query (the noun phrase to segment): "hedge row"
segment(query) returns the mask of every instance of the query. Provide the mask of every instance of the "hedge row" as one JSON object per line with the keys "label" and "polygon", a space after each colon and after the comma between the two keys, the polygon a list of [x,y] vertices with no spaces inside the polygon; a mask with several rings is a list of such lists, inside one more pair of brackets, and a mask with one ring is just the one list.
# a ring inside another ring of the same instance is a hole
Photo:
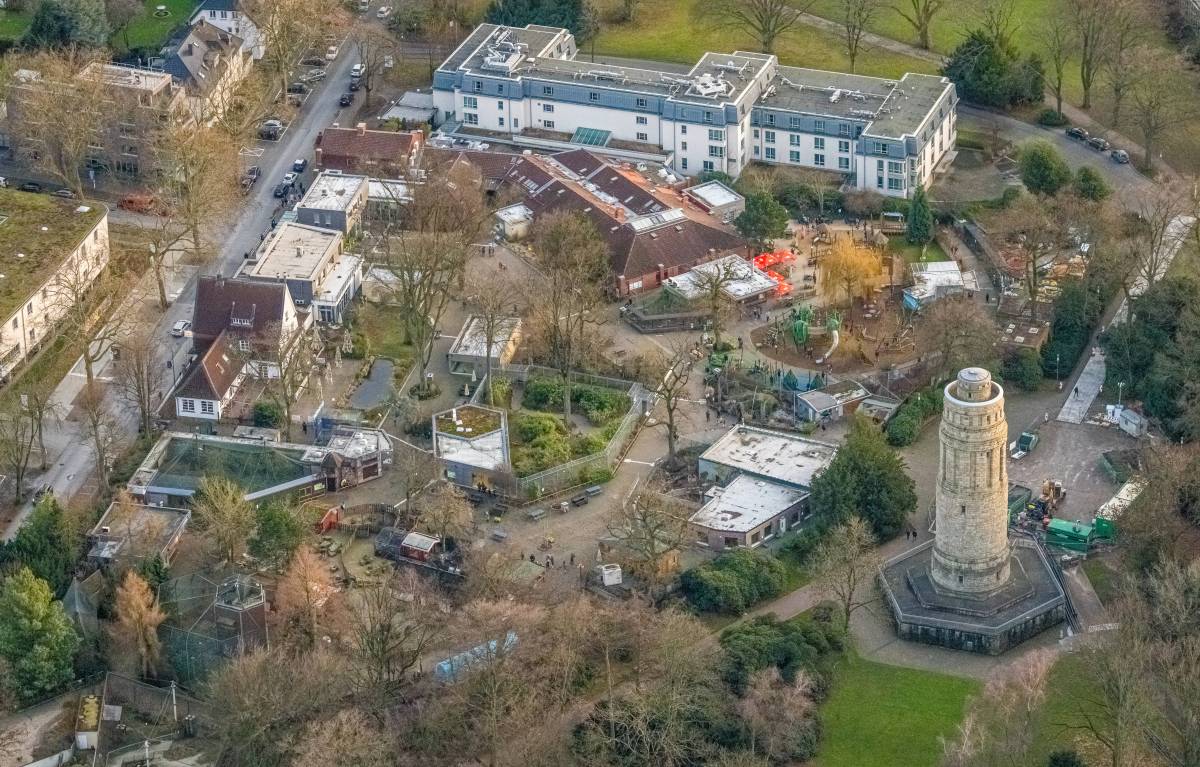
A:
{"label": "hedge row", "polygon": [[917,439],[924,424],[928,419],[940,413],[943,405],[943,395],[941,387],[932,387],[916,392],[904,401],[888,423],[886,431],[889,444],[899,447],[911,444]]}

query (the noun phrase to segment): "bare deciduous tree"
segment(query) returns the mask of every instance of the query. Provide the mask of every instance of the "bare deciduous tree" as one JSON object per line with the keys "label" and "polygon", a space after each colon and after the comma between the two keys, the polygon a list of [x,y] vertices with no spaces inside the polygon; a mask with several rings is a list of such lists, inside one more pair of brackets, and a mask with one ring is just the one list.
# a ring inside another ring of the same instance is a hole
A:
{"label": "bare deciduous tree", "polygon": [[0,397],[0,466],[13,479],[15,503],[20,504],[25,498],[25,481],[37,438],[38,430],[17,396]]}
{"label": "bare deciduous tree", "polygon": [[9,127],[19,155],[35,169],[61,182],[79,197],[84,197],[86,190],[81,174],[93,146],[115,118],[99,60],[82,51],[36,53],[17,62],[10,71],[9,98],[11,105]]}
{"label": "bare deciduous tree", "polygon": [[787,0],[722,0],[717,7],[718,18],[726,24],[734,26],[754,39],[763,53],[773,53],[775,45],[780,37],[800,23],[802,17],[813,4],[813,0],[806,0],[794,3]]}
{"label": "bare deciduous tree", "polygon": [[351,34],[351,40],[357,54],[362,73],[360,81],[364,92],[366,105],[370,105],[373,91],[378,87],[378,78],[382,76],[387,59],[395,59],[399,57],[399,48],[394,37],[371,22],[359,22]]}
{"label": "bare deciduous tree", "polygon": [[[172,226],[164,221],[161,242],[155,242],[155,255],[162,258],[170,248],[180,245],[185,236],[196,264],[203,263],[211,257],[216,243],[209,244],[204,236],[207,229],[231,210],[239,198],[238,183],[239,163],[236,143],[224,132],[200,122],[172,121],[166,123],[155,133],[154,146],[155,158],[159,167],[156,195],[167,208]],[[165,304],[163,293],[161,266],[156,266],[156,277],[160,282],[160,303]],[[172,241],[166,236],[168,232],[183,232]]]}
{"label": "bare deciduous tree", "polygon": [[492,383],[492,357],[498,343],[502,341],[501,334],[511,328],[519,310],[518,298],[521,294],[519,286],[513,281],[477,272],[467,280],[467,287],[470,297],[468,301],[483,333],[485,349],[484,364],[484,379],[487,383],[486,403],[494,406]]}
{"label": "bare deciduous tree", "polygon": [[1092,90],[1103,63],[1108,42],[1108,0],[1068,0],[1066,10],[1069,19],[1073,20],[1079,67],[1080,80],[1082,88],[1081,107],[1088,110],[1091,106]]}
{"label": "bare deciduous tree", "polygon": [[119,272],[119,265],[111,261],[106,267],[93,252],[68,261],[49,285],[48,297],[52,304],[52,313],[61,315],[60,321],[64,331],[82,343],[81,357],[87,383],[95,382],[95,367],[111,350],[131,325],[133,318],[130,313],[118,311],[118,305],[127,298],[132,286],[130,276]]}
{"label": "bare deciduous tree", "polygon": [[811,731],[818,725],[812,717],[815,706],[812,680],[806,671],[798,670],[793,681],[787,682],[776,667],[772,666],[754,675],[743,698],[739,700],[737,706],[749,731],[749,745],[751,754],[761,753],[774,763],[785,764],[797,758],[791,743],[806,736],[805,730]]}
{"label": "bare deciduous tree", "polygon": [[893,9],[912,26],[918,37],[918,44],[922,49],[929,50],[931,45],[930,31],[935,18],[946,5],[946,0],[901,0]]}
{"label": "bare deciduous tree", "polygon": [[580,213],[555,213],[543,218],[536,227],[534,248],[543,278],[530,286],[533,293],[529,302],[532,314],[546,340],[548,361],[558,371],[564,386],[564,415],[569,419],[571,411],[571,376],[583,355],[586,328],[598,318],[592,316],[604,302],[604,286],[609,283],[610,266],[605,244],[591,222]]}
{"label": "bare deciduous tree", "polygon": [[982,365],[996,358],[997,327],[990,315],[979,303],[964,296],[945,298],[936,302],[920,322],[918,333],[922,347],[936,353],[939,357],[938,370],[944,375],[970,365]]}
{"label": "bare deciduous tree", "polygon": [[679,407],[687,398],[691,376],[697,362],[693,355],[693,347],[677,339],[665,350],[656,350],[649,359],[646,384],[656,394],[663,405],[666,415],[665,421],[660,422],[667,431],[668,449],[668,462],[674,462],[677,450]]}
{"label": "bare deciduous tree", "polygon": [[138,658],[141,676],[149,677],[160,662],[161,646],[157,633],[158,627],[166,618],[166,614],[161,608],[155,595],[146,582],[136,571],[131,570],[126,573],[116,593],[115,606],[117,618],[112,631],[118,643],[134,653]]}
{"label": "bare deciduous tree", "polygon": [[84,434],[92,448],[96,462],[97,477],[102,486],[107,486],[111,465],[114,459],[121,431],[109,406],[104,388],[96,381],[85,384],[76,401],[78,408],[83,420]]}
{"label": "bare deciduous tree", "polygon": [[813,568],[817,581],[823,589],[833,595],[842,609],[844,629],[848,630],[851,616],[854,611],[874,600],[872,585],[881,561],[874,537],[866,523],[861,518],[855,517],[830,531],[814,553]]}
{"label": "bare deciduous tree", "polygon": [[607,531],[623,546],[630,570],[650,583],[656,583],[666,575],[662,565],[664,558],[678,551],[689,537],[688,517],[690,513],[685,504],[678,499],[665,494],[664,488],[656,485],[644,485],[616,510],[607,522]]}
{"label": "bare deciduous tree", "polygon": [[245,491],[233,481],[222,477],[206,476],[201,479],[193,503],[193,513],[197,528],[204,536],[215,544],[223,557],[231,563],[242,552],[254,528],[256,520],[254,508],[245,498]]}
{"label": "bare deciduous tree", "polygon": [[277,584],[275,592],[275,608],[280,624],[279,634],[294,646],[304,649],[312,649],[318,637],[318,623],[321,617],[322,606],[326,605],[334,588],[327,568],[308,546],[301,546],[295,553],[287,570]]}
{"label": "bare deciduous tree", "polygon": [[1146,31],[1152,27],[1153,21],[1147,17],[1144,5],[1138,0],[1108,0],[1107,23],[1107,50],[1100,71],[1110,90],[1112,100],[1111,107],[1111,124],[1119,129],[1125,116],[1122,108],[1131,89],[1135,86],[1138,72],[1136,61],[1140,55]]}
{"label": "bare deciduous tree", "polygon": [[119,397],[127,404],[136,409],[139,420],[139,430],[146,435],[150,433],[158,397],[158,390],[163,381],[164,373],[163,361],[159,358],[162,347],[153,328],[140,327],[119,339],[119,358],[113,362],[113,377]]}
{"label": "bare deciduous tree", "polygon": [[472,509],[463,494],[456,488],[445,481],[440,481],[422,493],[418,522],[424,529],[435,535],[444,542],[450,537],[462,543],[474,527]]}
{"label": "bare deciduous tree", "polygon": [[1142,170],[1149,172],[1153,170],[1155,149],[1158,140],[1167,130],[1186,123],[1196,116],[1196,109],[1190,100],[1179,97],[1192,85],[1185,75],[1188,67],[1182,57],[1159,50],[1142,48],[1134,60],[1128,93],[1133,110],[1130,123],[1141,133],[1143,153]]}
{"label": "bare deciduous tree", "polygon": [[316,360],[316,346],[318,342],[311,327],[302,325],[287,327],[273,324],[263,329],[258,341],[250,343],[250,348],[242,353],[247,365],[264,382],[264,397],[277,406],[283,417],[282,432],[285,440],[290,439],[295,406],[310,384],[310,380]]}
{"label": "bare deciduous tree", "polygon": [[411,516],[414,521],[413,500],[443,474],[440,463],[432,453],[407,444],[400,444],[395,446],[394,459],[395,473],[399,476],[403,485],[403,513]]}
{"label": "bare deciduous tree", "polygon": [[358,591],[351,607],[350,629],[351,633],[351,677],[358,692],[369,700],[382,704],[390,701],[409,681],[409,676],[440,634],[442,628],[436,617],[439,613],[433,603],[435,598],[418,578],[410,571]]}
{"label": "bare deciduous tree", "polygon": [[297,61],[308,49],[319,46],[329,26],[341,20],[341,11],[338,4],[329,0],[251,0],[242,11],[250,18],[254,19],[264,46],[262,61],[265,69],[275,80],[274,94],[284,93],[288,84],[288,78]]}
{"label": "bare deciduous tree", "polygon": [[1015,0],[984,0],[979,10],[979,26],[988,37],[993,40],[1002,48],[1007,48],[1011,46],[1013,37],[1018,27]]}
{"label": "bare deciduous tree", "polygon": [[1076,40],[1072,23],[1060,14],[1053,14],[1043,21],[1039,38],[1048,68],[1046,83],[1054,95],[1056,111],[1061,115],[1065,88],[1066,68],[1076,50]]}
{"label": "bare deciduous tree", "polygon": [[704,269],[697,272],[694,284],[700,295],[699,300],[707,312],[714,349],[720,345],[722,332],[731,310],[731,305],[726,294],[726,289],[737,280],[740,273],[735,263],[728,261],[718,261],[707,265]]}
{"label": "bare deciduous tree", "polygon": [[842,22],[844,29],[844,38],[850,71],[854,73],[858,58],[864,47],[864,40],[869,27],[878,13],[883,7],[883,0],[841,0]]}
{"label": "bare deciduous tree", "polygon": [[396,760],[397,745],[388,731],[377,726],[368,715],[357,709],[343,709],[327,719],[310,724],[298,745],[298,753],[290,767],[388,767],[409,762]]}

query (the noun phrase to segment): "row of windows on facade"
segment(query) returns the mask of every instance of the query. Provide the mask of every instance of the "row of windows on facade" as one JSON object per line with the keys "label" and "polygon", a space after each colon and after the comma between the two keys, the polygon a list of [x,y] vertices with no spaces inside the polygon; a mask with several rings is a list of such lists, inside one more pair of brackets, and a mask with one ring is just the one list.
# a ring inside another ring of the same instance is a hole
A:
{"label": "row of windows on facade", "polygon": [[[192,399],[181,398],[180,403],[182,412],[189,413],[195,413],[197,408],[197,401]],[[200,412],[203,414],[211,415],[215,414],[215,402],[208,400],[199,400]]]}

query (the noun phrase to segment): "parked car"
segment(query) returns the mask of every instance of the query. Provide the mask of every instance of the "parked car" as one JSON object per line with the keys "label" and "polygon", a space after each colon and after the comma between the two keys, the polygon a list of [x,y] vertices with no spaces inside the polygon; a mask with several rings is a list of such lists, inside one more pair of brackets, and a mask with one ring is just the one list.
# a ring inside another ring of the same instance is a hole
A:
{"label": "parked car", "polygon": [[299,159],[295,160],[292,166],[293,171],[298,174],[303,173],[306,169],[308,165],[308,160],[304,158]]}
{"label": "parked car", "polygon": [[350,78],[361,78],[364,73],[365,69],[364,65],[361,63],[353,65],[350,71]]}
{"label": "parked car", "polygon": [[392,10],[389,6],[383,6],[378,9],[376,16],[379,19],[385,19],[391,14]]}
{"label": "parked car", "polygon": [[337,58],[338,54],[338,46],[334,45],[330,45],[327,49],[325,56],[326,60],[332,61]]}
{"label": "parked car", "polygon": [[1088,131],[1080,127],[1068,127],[1065,132],[1068,137],[1074,139],[1081,141],[1087,141],[1089,137]]}
{"label": "parked car", "polygon": [[343,93],[339,99],[339,105],[343,107],[349,106],[353,103],[354,99],[354,94],[349,92]]}
{"label": "parked car", "polygon": [[273,190],[273,196],[280,199],[285,198],[291,189],[291,184],[287,182],[283,182],[276,185]]}
{"label": "parked car", "polygon": [[290,185],[288,186],[294,185],[298,177],[298,173],[294,172],[287,172],[283,178],[283,183]]}
{"label": "parked car", "polygon": [[51,193],[55,196],[66,199],[73,199],[77,196],[74,191],[66,188],[60,188]]}
{"label": "parked car", "polygon": [[267,140],[277,140],[282,133],[284,127],[282,121],[275,119],[269,119],[261,124],[259,130],[259,138]]}
{"label": "parked car", "polygon": [[119,203],[119,208],[137,213],[160,215],[166,212],[163,207],[153,195],[142,193],[131,193],[122,198]]}
{"label": "parked car", "polygon": [[257,166],[250,166],[242,176],[241,183],[243,190],[248,192],[251,187],[258,181],[261,176],[261,169]]}
{"label": "parked car", "polygon": [[348,87],[350,92],[358,91],[361,87],[360,81],[356,80],[351,80],[351,81]]}
{"label": "parked car", "polygon": [[1093,136],[1087,140],[1087,144],[1092,148],[1098,151],[1108,151],[1111,145],[1108,141],[1101,137]]}
{"label": "parked car", "polygon": [[287,93],[292,94],[307,94],[310,90],[309,86],[302,82],[293,82],[288,85],[287,89]]}
{"label": "parked car", "polygon": [[184,319],[186,320],[180,320],[174,323],[170,331],[170,335],[174,337],[183,337],[187,331],[191,328],[191,321]]}
{"label": "parked car", "polygon": [[33,181],[28,181],[21,184],[18,188],[20,191],[36,193],[41,192],[43,188],[41,184]]}
{"label": "parked car", "polygon": [[1126,150],[1118,149],[1113,149],[1110,154],[1110,158],[1115,162],[1119,164],[1128,164],[1130,161],[1130,156]]}
{"label": "parked car", "polygon": [[323,68],[326,64],[326,62],[321,56],[315,55],[305,57],[300,61],[301,65],[306,66]]}
{"label": "parked car", "polygon": [[309,84],[321,81],[326,78],[327,72],[324,68],[316,68],[310,70],[300,77],[300,81]]}

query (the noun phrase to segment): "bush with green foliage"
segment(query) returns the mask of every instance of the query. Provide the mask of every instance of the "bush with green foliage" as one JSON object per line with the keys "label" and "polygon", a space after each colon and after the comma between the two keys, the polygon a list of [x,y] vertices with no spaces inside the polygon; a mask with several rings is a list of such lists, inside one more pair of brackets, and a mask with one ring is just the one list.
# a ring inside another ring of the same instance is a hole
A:
{"label": "bush with green foliage", "polygon": [[485,18],[489,23],[509,26],[524,27],[529,24],[568,28],[579,42],[590,40],[598,30],[594,12],[585,0],[492,0],[487,8]]}
{"label": "bush with green foliage", "polygon": [[775,597],[782,591],[787,579],[786,567],[769,553],[749,549],[737,549],[722,554],[713,561],[685,571],[681,577],[682,593],[693,608],[700,612],[738,615],[761,601]]}
{"label": "bush with green foliage", "polygon": [[983,30],[977,29],[970,32],[951,54],[943,68],[943,73],[955,83],[960,97],[971,103],[1001,109],[1029,103],[1040,103],[1044,97],[1044,75],[1042,61],[1035,53],[1021,57],[1014,48],[1004,46]]}
{"label": "bush with green foliage", "polygon": [[272,500],[260,505],[256,512],[256,531],[248,543],[248,549],[252,555],[261,560],[277,565],[287,564],[304,539],[305,525],[300,516],[299,509],[292,508],[287,502],[280,500]]}
{"label": "bush with green foliage", "polygon": [[1038,124],[1049,127],[1061,127],[1067,125],[1069,121],[1065,115],[1053,108],[1047,108],[1040,111],[1037,120]]}
{"label": "bush with green foliage", "polygon": [[734,225],[741,234],[749,240],[762,246],[769,246],[773,240],[786,236],[789,217],[788,210],[767,192],[755,192],[746,196],[744,210],[734,219]]}
{"label": "bush with green foliage", "polygon": [[909,213],[906,222],[906,238],[909,243],[921,245],[929,243],[934,237],[933,215],[924,188],[918,186],[909,206]]}
{"label": "bush with green foliage", "polygon": [[170,579],[169,565],[164,561],[160,555],[156,554],[153,558],[145,559],[138,564],[137,573],[145,580],[152,590],[156,591],[164,583]]}
{"label": "bush with green foliage", "polygon": [[1073,179],[1070,168],[1056,147],[1044,140],[1037,140],[1026,144],[1021,147],[1019,159],[1019,168],[1022,181],[1030,192],[1050,196],[1055,195]]}
{"label": "bush with green foliage", "polygon": [[[587,384],[573,383],[571,387],[572,404],[582,412],[593,425],[603,425],[624,415],[630,407],[630,399],[626,394],[615,389]],[[560,380],[552,378],[534,377],[526,383],[522,403],[525,408],[549,412],[559,412],[563,410],[563,385]]]}
{"label": "bush with green foliage", "polygon": [[25,566],[6,578],[0,591],[0,656],[7,664],[7,672],[2,681],[6,689],[20,701],[26,703],[41,699],[60,690],[73,677],[73,657],[80,641],[60,601],[55,601],[50,586]]}
{"label": "bush with green foliage", "polygon": [[254,403],[252,414],[254,427],[276,428],[283,422],[284,416],[282,407],[274,401],[260,400]]}
{"label": "bush with green foliage", "polygon": [[1112,190],[1098,171],[1090,166],[1083,166],[1077,172],[1074,179],[1074,188],[1077,195],[1084,199],[1099,202],[1110,196]]}
{"label": "bush with green foliage", "polygon": [[721,672],[725,681],[736,694],[743,694],[755,673],[772,666],[778,668],[783,679],[789,682],[794,681],[797,671],[803,668],[815,677],[824,674],[826,667],[821,661],[843,649],[846,640],[836,620],[820,620],[807,614],[785,621],[780,621],[773,615],[760,616],[734,625],[722,632],[719,641],[723,651]]}
{"label": "bush with green foliage", "polygon": [[65,592],[71,580],[75,564],[81,551],[80,541],[70,534],[63,510],[53,494],[46,494],[38,502],[24,523],[9,543],[0,543],[0,565],[8,567],[26,567],[38,578],[48,583],[54,593],[60,595]]}
{"label": "bush with green foliage", "polygon": [[1021,348],[1005,355],[1002,366],[1001,375],[1006,382],[1012,382],[1025,391],[1036,391],[1039,387],[1043,378],[1041,358],[1037,351],[1027,348]]}
{"label": "bush with green foliage", "polygon": [[1113,283],[1087,276],[1081,279],[1071,279],[1060,283],[1060,294],[1055,300],[1048,341],[1041,349],[1042,366],[1045,376],[1052,377],[1064,371],[1071,371],[1081,356],[1089,347],[1091,338],[1104,307],[1116,288]]}
{"label": "bush with green foliage", "polygon": [[887,540],[898,534],[910,513],[916,510],[917,501],[914,482],[905,469],[904,462],[888,445],[883,435],[871,420],[858,416],[852,424],[850,433],[827,468],[813,480],[809,502],[814,513],[823,524],[840,524],[855,516],[867,523],[879,540]]}
{"label": "bush with green foliage", "polygon": [[907,446],[916,440],[926,420],[942,412],[942,389],[937,386],[921,390],[910,395],[899,407],[888,422],[886,429],[888,443],[895,447]]}
{"label": "bush with green foliage", "polygon": [[38,5],[32,20],[22,39],[23,45],[30,48],[58,48],[72,46],[87,48],[101,48],[107,45],[110,30],[103,0],[43,0]]}

